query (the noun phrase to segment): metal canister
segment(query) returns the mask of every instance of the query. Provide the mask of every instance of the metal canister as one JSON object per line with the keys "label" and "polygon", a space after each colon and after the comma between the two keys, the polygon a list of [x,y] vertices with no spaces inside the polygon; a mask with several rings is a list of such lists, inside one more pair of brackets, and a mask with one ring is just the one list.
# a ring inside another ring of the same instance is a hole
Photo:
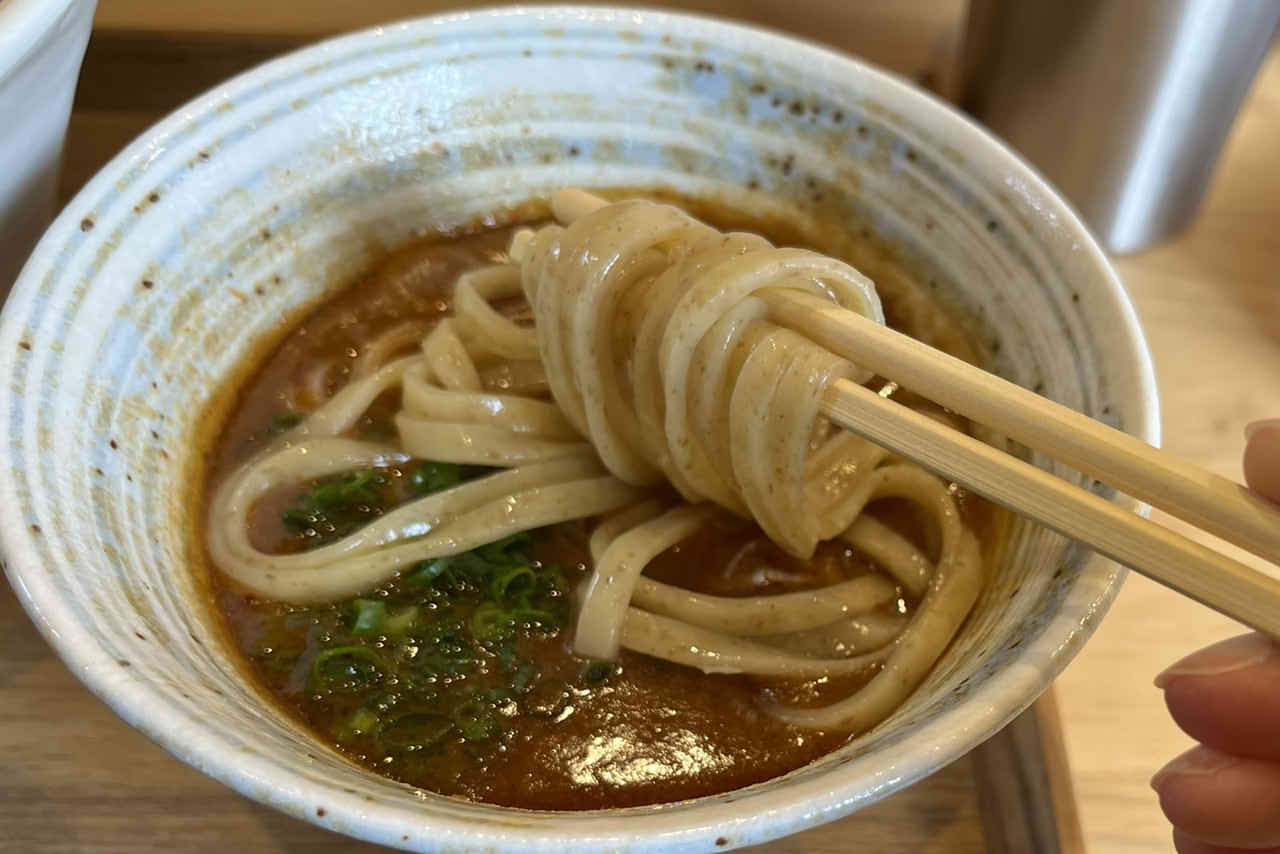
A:
{"label": "metal canister", "polygon": [[1141,249],[1183,228],[1195,215],[1239,106],[1267,50],[1280,19],[1279,0],[972,0],[955,95],[959,103],[1031,161],[1073,202],[1103,244],[1114,253]]}

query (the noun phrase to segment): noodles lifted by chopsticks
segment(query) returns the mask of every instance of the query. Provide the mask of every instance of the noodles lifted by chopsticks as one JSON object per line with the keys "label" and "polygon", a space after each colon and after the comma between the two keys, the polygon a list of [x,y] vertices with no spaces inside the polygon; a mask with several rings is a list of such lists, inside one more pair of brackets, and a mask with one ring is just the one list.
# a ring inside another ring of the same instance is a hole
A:
{"label": "noodles lifted by chopsticks", "polygon": [[[613,658],[622,647],[708,671],[808,679],[874,670],[876,675],[852,696],[823,708],[773,707],[772,713],[803,726],[864,730],[890,714],[922,680],[972,608],[982,581],[980,552],[943,481],[830,424],[819,412],[824,389],[835,378],[867,379],[866,374],[792,330],[770,322],[765,297],[771,288],[802,289],[883,323],[880,305],[871,282],[847,264],[804,250],[776,248],[757,235],[722,233],[669,206],[640,200],[610,204],[569,190],[554,197],[555,224],[516,234],[508,262],[459,277],[452,314],[425,333],[418,355],[392,360],[414,328],[398,326],[369,348],[355,378],[279,442],[246,464],[218,489],[211,506],[209,552],[223,570],[262,596],[293,602],[328,601],[368,590],[422,559],[458,553],[516,532],[572,519],[603,516],[590,541],[594,568],[578,612],[574,650],[585,657]],[[246,530],[253,502],[278,487],[363,466],[396,464],[414,456],[506,470],[403,505],[336,543],[300,554],[269,555],[254,548]],[[800,593],[734,598],[698,594],[643,577],[647,563],[725,511],[754,520],[775,543],[797,557],[810,557],[820,542],[843,537],[883,571]],[[905,499],[925,509],[936,529],[937,549],[913,542],[863,510],[885,497]],[[395,446],[341,438],[381,393],[401,388]],[[535,327],[517,324],[493,305],[523,295],[532,311]],[[884,616],[883,606],[902,597],[918,602],[911,616]],[[670,483],[683,501],[664,499],[658,488]]]}

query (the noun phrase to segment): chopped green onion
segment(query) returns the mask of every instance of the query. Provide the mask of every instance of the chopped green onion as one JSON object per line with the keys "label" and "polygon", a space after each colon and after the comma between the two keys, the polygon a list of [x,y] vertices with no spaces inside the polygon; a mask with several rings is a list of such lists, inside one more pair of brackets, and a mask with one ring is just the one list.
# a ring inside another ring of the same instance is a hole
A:
{"label": "chopped green onion", "polygon": [[471,673],[475,668],[475,660],[470,647],[444,641],[426,642],[428,650],[414,659],[414,669],[420,673],[430,675],[448,675],[453,676]]}
{"label": "chopped green onion", "polygon": [[424,713],[416,713],[401,716],[383,728],[379,735],[379,744],[387,753],[404,753],[426,751],[442,743],[455,727],[454,722],[443,715]]}
{"label": "chopped green onion", "polygon": [[497,736],[500,730],[499,722],[492,712],[490,704],[474,696],[455,710],[453,719],[464,739],[468,741],[482,741],[491,739]]}
{"label": "chopped green onion", "polygon": [[453,575],[449,570],[453,560],[452,556],[422,560],[402,576],[402,582],[408,589],[419,589],[431,586],[437,579],[443,576],[448,580],[453,579]]}
{"label": "chopped green onion", "polygon": [[513,622],[509,616],[509,612],[504,611],[498,604],[491,602],[485,602],[475,609],[471,617],[470,628],[473,636],[479,640],[497,640],[509,633]]}
{"label": "chopped green onion", "polygon": [[474,551],[455,555],[449,567],[456,587],[462,587],[461,581],[478,588],[483,588],[489,584],[496,567],[492,562],[488,561]]}
{"label": "chopped green onion", "polygon": [[281,521],[285,526],[298,533],[308,531],[317,532],[321,523],[328,523],[327,533],[331,536],[343,535],[381,510],[384,502],[379,490],[388,483],[386,477],[376,470],[365,469],[354,471],[321,481],[300,496],[282,512]]}
{"label": "chopped green onion", "polygon": [[284,525],[291,530],[297,532],[305,531],[318,522],[319,517],[303,507],[297,506],[285,509],[281,515],[281,520]]}
{"label": "chopped green onion", "polygon": [[302,414],[291,410],[287,410],[274,415],[270,420],[268,428],[270,433],[275,434],[280,434],[286,432],[299,424],[303,419]]}
{"label": "chopped green onion", "polygon": [[522,563],[520,556],[528,552],[531,542],[531,536],[526,532],[520,532],[500,539],[479,547],[475,550],[475,554],[487,562],[496,564],[513,563]]}
{"label": "chopped green onion", "polygon": [[496,717],[490,714],[470,720],[458,723],[459,729],[463,738],[468,741],[485,741],[493,739],[500,733],[501,727]]}
{"label": "chopped green onion", "polygon": [[388,616],[382,624],[382,633],[390,637],[398,637],[407,634],[421,618],[421,611],[418,605],[414,605]]}
{"label": "chopped green onion", "polygon": [[385,482],[384,478],[375,471],[366,469],[350,472],[335,479],[318,484],[312,491],[310,497],[315,506],[322,511],[345,509],[356,503],[378,504],[378,496],[375,487]]}
{"label": "chopped green onion", "polygon": [[517,607],[508,612],[511,621],[515,624],[535,624],[545,631],[553,631],[559,627],[559,621],[555,615],[546,610],[529,607]]}
{"label": "chopped green onion", "polygon": [[347,741],[356,736],[374,734],[380,722],[377,714],[367,708],[361,707],[351,714],[345,722],[337,728],[336,737],[341,741]]}
{"label": "chopped green onion", "polygon": [[444,462],[424,461],[410,472],[409,482],[414,491],[423,495],[434,493],[456,486],[464,480],[464,472],[462,467],[456,464]]}
{"label": "chopped green onion", "polygon": [[558,621],[553,614],[545,610],[528,607],[520,607],[505,609],[494,602],[485,602],[475,609],[472,615],[470,626],[473,636],[479,641],[496,641],[509,636],[516,627],[522,624],[537,625],[545,631],[551,631],[559,627]]}
{"label": "chopped green onion", "polygon": [[373,636],[381,633],[381,629],[386,615],[386,605],[383,601],[358,598],[351,602],[354,616],[351,627],[352,634],[359,636]]}
{"label": "chopped green onion", "polygon": [[310,671],[310,683],[313,688],[323,687],[333,689],[353,690],[372,684],[391,672],[390,666],[380,655],[365,646],[349,645],[329,649],[322,652],[313,660]]}
{"label": "chopped green onion", "polygon": [[536,585],[537,577],[533,569],[528,566],[516,566],[502,571],[494,577],[490,587],[493,597],[499,600],[530,593]]}
{"label": "chopped green onion", "polygon": [[480,466],[458,464],[440,461],[432,461],[427,460],[419,463],[409,474],[409,485],[417,494],[426,495],[445,490],[492,471],[492,469]]}

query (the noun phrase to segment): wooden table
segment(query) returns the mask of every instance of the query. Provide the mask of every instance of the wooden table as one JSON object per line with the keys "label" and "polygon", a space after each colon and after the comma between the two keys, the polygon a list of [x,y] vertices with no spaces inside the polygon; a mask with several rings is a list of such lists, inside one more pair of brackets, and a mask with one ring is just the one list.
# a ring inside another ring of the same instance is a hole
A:
{"label": "wooden table", "polygon": [[[1280,139],[1280,49],[1273,49],[1243,108],[1199,216],[1188,231],[1161,246],[1116,261],[1116,267],[1134,299],[1152,351],[1159,382],[1165,449],[1238,481],[1245,423],[1280,415],[1280,171],[1275,162],[1276,139]],[[1057,682],[1070,761],[1088,849],[1099,854],[1164,854],[1170,850],[1169,831],[1147,780],[1164,762],[1191,744],[1168,717],[1151,677],[1178,658],[1201,646],[1244,631],[1239,625],[1132,574],[1096,635]],[[1267,565],[1232,548],[1232,554],[1264,570]],[[1185,526],[1158,513],[1157,519],[1190,534]]]}
{"label": "wooden table", "polygon": [[[988,745],[929,779],[842,822],[761,848],[771,854],[852,850],[919,852],[1038,851],[1054,843],[1067,852],[1167,852],[1168,830],[1146,781],[1160,764],[1188,744],[1166,716],[1150,677],[1180,654],[1240,630],[1228,621],[1134,576],[1094,639],[1056,685],[1076,798],[1060,751],[1052,696]],[[0,852],[221,852],[230,847],[265,852],[373,850],[261,808],[188,769],[125,726],[85,691],[40,639],[5,586],[0,589]],[[1187,233],[1154,250],[1116,261],[1147,329],[1160,380],[1167,448],[1226,475],[1238,478],[1243,424],[1280,412],[1280,178],[1271,150],[1280,131],[1280,56],[1272,55],[1245,107],[1201,216]],[[66,193],[80,185],[107,157],[185,96],[305,38],[278,22],[228,48],[225,38],[198,36],[160,40],[139,25],[179,26],[186,5],[147,0],[102,0],[108,22],[134,30],[94,42],[72,122],[63,181]],[[891,17],[887,38],[857,22],[865,53],[919,79],[929,79],[954,38],[950,23],[937,24],[939,9],[954,17],[957,2],[940,0],[922,18]],[[272,5],[236,0],[217,6],[230,17],[214,29],[235,30],[235,13],[252,17]],[[316,5],[338,15],[344,4],[325,0]],[[1083,847],[1073,812],[1078,803],[1083,825]],[[878,0],[862,8],[901,9]],[[156,75],[156,62],[178,73]],[[732,5],[728,0],[705,0],[705,6]],[[907,38],[925,28],[927,39]],[[410,0],[368,0],[405,5]]]}

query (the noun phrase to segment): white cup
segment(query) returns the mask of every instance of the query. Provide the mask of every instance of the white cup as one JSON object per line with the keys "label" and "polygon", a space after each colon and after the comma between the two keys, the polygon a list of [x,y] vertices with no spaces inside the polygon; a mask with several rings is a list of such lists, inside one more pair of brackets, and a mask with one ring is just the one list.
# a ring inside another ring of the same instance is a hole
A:
{"label": "white cup", "polygon": [[0,286],[0,297],[8,291],[30,250],[54,214],[61,153],[77,79],[95,12],[95,0],[0,0],[0,165]]}

